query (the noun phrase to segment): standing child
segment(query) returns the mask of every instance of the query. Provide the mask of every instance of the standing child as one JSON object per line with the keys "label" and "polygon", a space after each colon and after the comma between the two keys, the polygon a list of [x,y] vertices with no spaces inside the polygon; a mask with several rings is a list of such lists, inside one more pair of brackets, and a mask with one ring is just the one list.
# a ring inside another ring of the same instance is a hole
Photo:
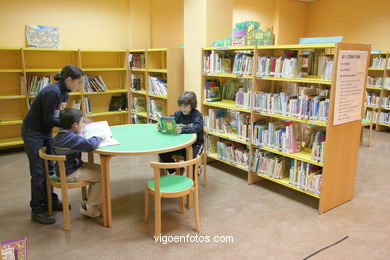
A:
{"label": "standing child", "polygon": [[[177,101],[180,110],[174,113],[174,117],[177,125],[176,132],[179,133],[196,133],[197,137],[196,141],[193,145],[193,158],[196,158],[202,151],[204,141],[203,134],[203,118],[201,113],[196,109],[197,105],[197,101],[196,94],[191,91],[184,91]],[[173,154],[178,154],[186,157],[185,149],[181,149],[181,150],[159,154],[161,161],[168,163],[175,162],[172,157]],[[172,173],[176,170],[172,169],[168,169],[168,173]]]}
{"label": "standing child", "polygon": [[[84,74],[81,69],[73,65],[67,65],[53,78],[59,82],[50,85],[42,89],[36,97],[23,121],[22,130],[22,136],[24,143],[25,151],[28,157],[31,179],[31,198],[30,202],[31,212],[31,217],[33,221],[43,224],[51,224],[55,223],[55,217],[48,213],[46,186],[46,182],[43,159],[39,158],[39,149],[46,145],[46,152],[53,155],[53,141],[52,130],[54,126],[59,126],[59,118],[58,120],[59,111],[64,107],[69,97],[69,92],[73,91],[78,91],[82,84],[82,77]],[[62,203],[58,198],[57,193],[51,192],[54,211],[63,211]],[[54,166],[52,162],[49,162],[50,174],[54,174]]]}
{"label": "standing child", "polygon": [[[62,128],[54,139],[54,152],[58,155],[66,155],[65,168],[66,169],[67,181],[89,181],[89,191],[87,197],[87,202],[81,207],[80,212],[84,215],[91,217],[96,217],[100,216],[101,193],[100,174],[100,166],[96,164],[88,164],[85,166],[81,159],[81,152],[89,152],[95,150],[100,144],[104,137],[94,136],[88,139],[79,135],[83,127],[82,118],[82,112],[78,109],[67,108],[60,112],[60,124]],[[57,169],[57,177],[59,172]]]}

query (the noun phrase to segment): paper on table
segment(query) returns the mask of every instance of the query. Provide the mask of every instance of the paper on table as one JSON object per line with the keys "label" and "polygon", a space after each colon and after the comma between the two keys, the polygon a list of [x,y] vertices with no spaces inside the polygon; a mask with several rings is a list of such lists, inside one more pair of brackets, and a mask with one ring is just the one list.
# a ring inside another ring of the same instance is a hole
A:
{"label": "paper on table", "polygon": [[87,123],[82,134],[82,136],[86,138],[90,138],[94,136],[103,137],[104,137],[105,140],[99,145],[99,149],[101,147],[107,146],[118,145],[120,144],[117,140],[112,137],[112,133],[108,124],[107,121],[99,121],[97,122]]}

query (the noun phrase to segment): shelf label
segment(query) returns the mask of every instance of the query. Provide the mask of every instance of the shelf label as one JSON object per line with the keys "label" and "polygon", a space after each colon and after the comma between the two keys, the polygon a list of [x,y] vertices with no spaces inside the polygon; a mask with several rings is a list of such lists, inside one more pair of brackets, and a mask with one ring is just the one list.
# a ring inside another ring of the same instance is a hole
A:
{"label": "shelf label", "polygon": [[361,114],[363,102],[363,95],[365,83],[365,70],[367,63],[368,51],[356,51],[344,50],[339,52],[337,70],[335,104],[333,123],[333,125],[337,125],[359,120],[361,120],[362,114]]}

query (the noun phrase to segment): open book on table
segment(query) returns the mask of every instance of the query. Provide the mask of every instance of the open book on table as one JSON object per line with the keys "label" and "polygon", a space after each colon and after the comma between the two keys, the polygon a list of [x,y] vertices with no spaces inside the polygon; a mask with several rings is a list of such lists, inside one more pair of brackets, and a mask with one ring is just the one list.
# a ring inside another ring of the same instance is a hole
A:
{"label": "open book on table", "polygon": [[99,146],[99,148],[102,147],[114,145],[118,145],[120,144],[117,140],[112,137],[112,133],[107,121],[97,121],[99,122],[94,122],[86,124],[83,133],[82,131],[82,136],[86,138],[90,138],[94,136],[102,137],[106,137],[104,139]]}

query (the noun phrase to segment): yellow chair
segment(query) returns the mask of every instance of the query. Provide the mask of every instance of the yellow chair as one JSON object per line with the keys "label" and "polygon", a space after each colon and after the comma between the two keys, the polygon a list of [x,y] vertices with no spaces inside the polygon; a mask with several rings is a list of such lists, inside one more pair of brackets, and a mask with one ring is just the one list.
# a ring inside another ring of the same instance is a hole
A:
{"label": "yellow chair", "polygon": [[[62,155],[50,155],[46,154],[46,147],[42,147],[39,151],[39,156],[44,160],[46,180],[47,193],[48,197],[48,208],[49,214],[53,214],[52,213],[51,186],[61,189],[61,194],[63,206],[64,224],[64,230],[70,230],[69,202],[68,201],[68,189],[79,188],[81,187],[82,191],[82,196],[83,200],[86,199],[86,186],[91,183],[86,181],[72,182],[66,182],[66,174],[64,161],[66,160],[66,156]],[[48,160],[53,161],[58,162],[60,174],[59,179],[56,175],[50,176],[49,173]]]}
{"label": "yellow chair", "polygon": [[[203,152],[199,155],[202,159],[201,163],[203,164],[203,184],[205,188],[207,185],[207,173],[206,169],[207,163],[207,156],[205,152]],[[179,155],[173,155],[172,158],[177,162],[183,161],[186,159],[183,156]],[[179,172],[177,168],[176,173],[178,173]]]}
{"label": "yellow chair", "polygon": [[[199,163],[202,157],[198,156],[197,158],[187,161],[176,163],[163,163],[153,162],[150,164],[154,172],[154,179],[150,180],[145,186],[145,215],[144,219],[147,223],[149,216],[149,209],[150,205],[149,198],[149,194],[155,195],[155,236],[161,235],[161,198],[179,198],[179,212],[184,214],[184,202],[185,196],[194,193],[194,203],[196,226],[196,231],[200,232],[199,204],[198,199],[198,169]],[[195,164],[194,179],[179,175],[166,175],[160,176],[161,172],[161,169],[180,168],[186,168],[189,173],[189,167],[194,167]]]}

